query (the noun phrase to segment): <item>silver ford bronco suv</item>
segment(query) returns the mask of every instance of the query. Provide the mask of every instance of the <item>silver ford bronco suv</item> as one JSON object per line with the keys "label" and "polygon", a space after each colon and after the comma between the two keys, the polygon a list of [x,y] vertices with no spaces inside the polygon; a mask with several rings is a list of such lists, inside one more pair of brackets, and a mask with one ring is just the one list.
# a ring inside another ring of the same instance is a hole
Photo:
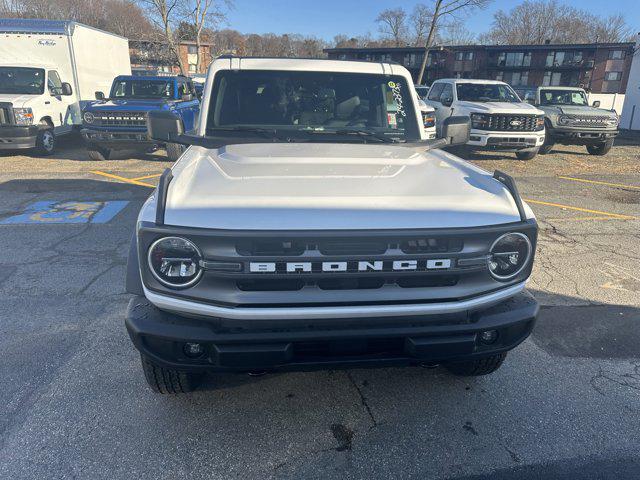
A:
{"label": "silver ford bronco suv", "polygon": [[588,98],[585,90],[577,87],[568,87],[551,86],[532,88],[521,87],[515,89],[522,99],[544,111],[546,136],[544,144],[540,149],[539,154],[548,154],[556,144],[573,145],[584,145],[590,155],[604,155],[609,152],[618,133],[619,118],[615,111],[599,108],[600,102],[595,100],[591,107],[588,102]]}
{"label": "silver ford bronco suv", "polygon": [[208,73],[198,129],[192,136],[183,133],[181,120],[169,111],[152,112],[147,120],[150,138],[189,145],[177,162],[161,176],[157,189],[141,208],[129,255],[126,290],[134,295],[127,310],[126,328],[141,357],[145,378],[156,393],[178,393],[193,390],[206,372],[240,372],[426,364],[441,364],[457,375],[483,375],[497,370],[508,352],[528,337],[534,325],[539,306],[524,287],[532,269],[538,225],[508,174],[486,172],[440,149],[448,144],[465,144],[469,136],[469,118],[452,116],[443,121],[441,139],[427,139],[410,73],[399,65],[343,61],[222,57],[213,62]]}

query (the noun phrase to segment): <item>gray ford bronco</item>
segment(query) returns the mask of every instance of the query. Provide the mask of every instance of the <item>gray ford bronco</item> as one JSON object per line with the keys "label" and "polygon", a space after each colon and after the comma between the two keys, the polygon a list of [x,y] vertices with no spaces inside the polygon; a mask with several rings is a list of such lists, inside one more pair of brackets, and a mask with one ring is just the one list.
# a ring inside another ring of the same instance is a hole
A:
{"label": "gray ford bronco", "polygon": [[508,174],[486,172],[440,149],[448,144],[465,144],[469,136],[469,118],[451,116],[442,124],[442,139],[427,139],[410,73],[399,65],[343,61],[222,57],[211,63],[197,133],[185,135],[179,118],[170,112],[151,112],[148,119],[149,136],[160,141],[177,142],[189,146],[173,167],[162,175],[157,189],[141,209],[130,250],[126,290],[134,295],[127,310],[126,328],[141,357],[145,379],[156,393],[190,392],[206,372],[244,372],[421,364],[441,364],[458,375],[484,375],[499,369],[507,353],[531,334],[539,305],[524,288],[532,268],[537,236],[537,222]]}
{"label": "gray ford bronco", "polygon": [[604,155],[609,152],[618,133],[619,118],[615,111],[598,108],[601,102],[595,101],[591,107],[588,103],[587,93],[582,88],[572,87],[549,86],[530,89],[516,87],[516,91],[522,99],[534,105],[545,113],[545,142],[538,153],[545,154],[550,152],[555,144],[574,145],[584,145],[590,155]]}

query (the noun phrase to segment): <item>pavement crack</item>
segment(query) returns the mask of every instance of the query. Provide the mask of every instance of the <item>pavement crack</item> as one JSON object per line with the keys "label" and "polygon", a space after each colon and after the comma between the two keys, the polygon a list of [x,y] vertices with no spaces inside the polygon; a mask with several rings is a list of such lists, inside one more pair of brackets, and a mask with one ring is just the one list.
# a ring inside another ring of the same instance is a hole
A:
{"label": "pavement crack", "polygon": [[363,393],[361,389],[353,378],[350,372],[346,372],[346,376],[352,384],[356,390],[359,396],[361,404],[367,413],[370,419],[371,423],[370,430],[377,427],[378,423],[374,415],[365,395]]}

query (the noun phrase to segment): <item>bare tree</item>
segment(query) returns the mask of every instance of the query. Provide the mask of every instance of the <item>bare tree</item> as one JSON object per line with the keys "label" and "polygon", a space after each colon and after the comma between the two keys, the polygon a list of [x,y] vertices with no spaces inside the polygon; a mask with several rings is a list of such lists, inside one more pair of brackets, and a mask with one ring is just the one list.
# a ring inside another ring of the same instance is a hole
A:
{"label": "bare tree", "polygon": [[397,8],[395,9],[387,9],[381,12],[376,19],[382,34],[390,38],[396,47],[402,46],[407,37],[406,24],[407,13],[401,8]]}
{"label": "bare tree", "polygon": [[167,45],[170,51],[172,52],[176,62],[182,74],[186,74],[187,70],[180,54],[178,40],[174,32],[174,27],[177,21],[178,13],[179,0],[137,0],[149,14],[152,20],[159,28],[162,33],[162,39]]}
{"label": "bare tree", "polygon": [[424,45],[426,39],[433,15],[433,11],[427,6],[423,4],[416,4],[411,15],[410,21],[412,28],[412,33],[414,37],[414,45],[419,46]]}
{"label": "bare tree", "polygon": [[438,33],[438,43],[444,45],[470,45],[476,43],[477,39],[476,35],[467,29],[463,22],[455,21],[441,27]]}
{"label": "bare tree", "polygon": [[203,60],[201,53],[202,49],[203,33],[206,29],[215,29],[226,17],[224,10],[226,8],[231,7],[231,0],[189,0],[184,7],[185,20],[192,26],[194,35],[193,35],[196,46],[197,57],[196,70],[200,73]]}
{"label": "bare tree", "polygon": [[427,37],[424,46],[424,55],[417,79],[417,83],[421,85],[428,59],[428,56],[433,44],[439,26],[444,22],[464,13],[468,13],[474,9],[483,8],[490,3],[491,0],[434,0],[433,4],[431,21]]}
{"label": "bare tree", "polygon": [[624,41],[629,38],[631,31],[621,14],[615,14],[608,17],[599,17],[586,11],[569,6],[560,4],[555,0],[528,0],[506,12],[501,10],[495,13],[491,31],[482,38],[486,43],[505,44],[542,44],[548,41],[552,43],[574,43],[615,42]]}

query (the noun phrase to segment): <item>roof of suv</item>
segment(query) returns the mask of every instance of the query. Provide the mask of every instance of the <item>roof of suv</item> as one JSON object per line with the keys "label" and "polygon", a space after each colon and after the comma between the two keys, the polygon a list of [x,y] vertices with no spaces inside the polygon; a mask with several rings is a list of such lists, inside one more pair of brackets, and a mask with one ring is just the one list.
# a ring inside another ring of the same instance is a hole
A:
{"label": "roof of suv", "polygon": [[350,72],[380,74],[409,75],[408,70],[402,66],[397,64],[358,61],[315,59],[285,58],[250,57],[223,56],[214,60],[211,64],[212,68],[223,69],[227,68],[235,70],[289,70],[312,71]]}
{"label": "roof of suv", "polygon": [[433,82],[447,82],[456,84],[459,83],[466,83],[487,84],[506,84],[505,82],[496,80],[478,79],[473,79],[451,78],[445,79],[439,79]]}

